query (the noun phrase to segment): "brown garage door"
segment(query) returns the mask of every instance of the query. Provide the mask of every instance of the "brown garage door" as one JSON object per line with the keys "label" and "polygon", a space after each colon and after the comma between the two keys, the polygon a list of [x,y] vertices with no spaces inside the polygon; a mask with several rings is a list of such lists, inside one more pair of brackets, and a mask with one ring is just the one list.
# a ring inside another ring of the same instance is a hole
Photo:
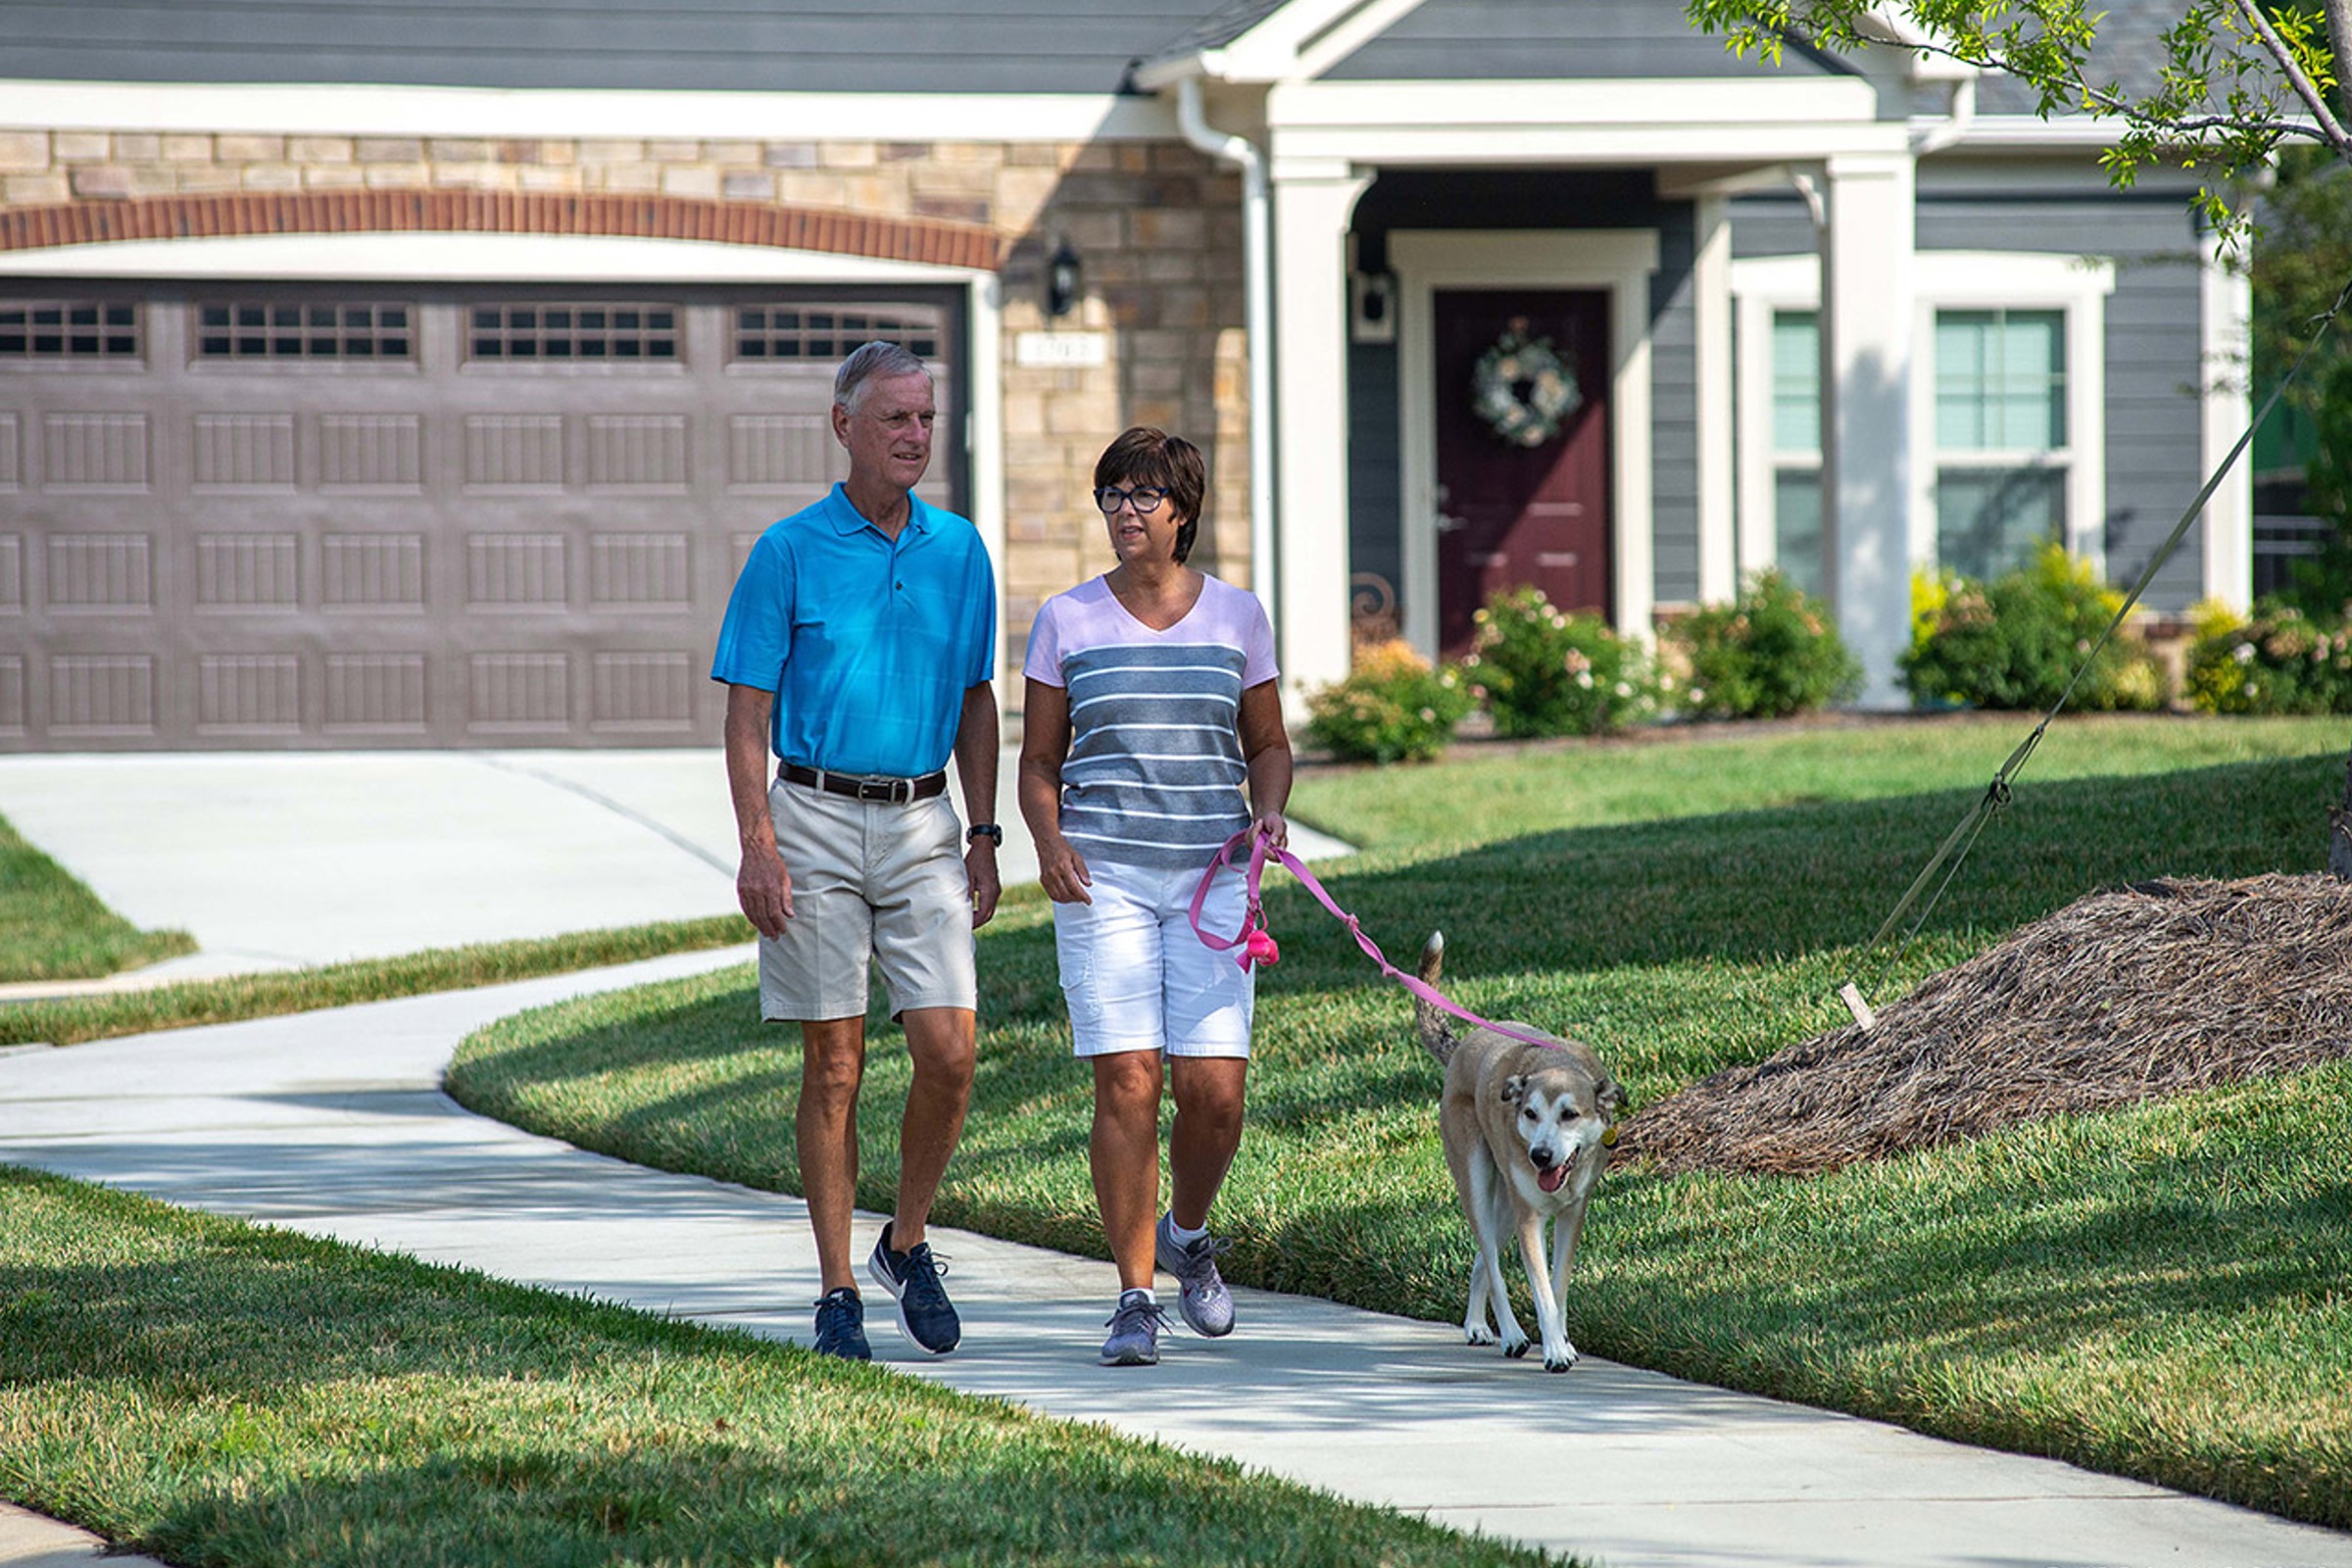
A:
{"label": "brown garage door", "polygon": [[840,291],[418,289],[412,285],[24,285],[0,298],[0,749],[32,750],[706,744],[717,741],[722,701],[707,673],[725,598],[751,543],[769,522],[818,497],[846,468],[828,426],[831,371],[844,352],[872,336],[906,342],[934,365],[944,416],[925,499],[961,510],[960,307],[951,289],[876,298]]}

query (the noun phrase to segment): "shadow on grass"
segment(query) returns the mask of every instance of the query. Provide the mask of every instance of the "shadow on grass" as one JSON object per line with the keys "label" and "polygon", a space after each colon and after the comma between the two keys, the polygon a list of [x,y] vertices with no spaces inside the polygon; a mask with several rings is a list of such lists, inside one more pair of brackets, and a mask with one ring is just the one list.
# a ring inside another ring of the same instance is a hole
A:
{"label": "shadow on grass", "polygon": [[892,1563],[1208,1561],[1537,1563],[1542,1553],[1481,1542],[1189,1455],[784,1348],[199,1215],[0,1166],[0,1357],[10,1491],[141,1549],[182,1560],[368,1564],[831,1561]]}

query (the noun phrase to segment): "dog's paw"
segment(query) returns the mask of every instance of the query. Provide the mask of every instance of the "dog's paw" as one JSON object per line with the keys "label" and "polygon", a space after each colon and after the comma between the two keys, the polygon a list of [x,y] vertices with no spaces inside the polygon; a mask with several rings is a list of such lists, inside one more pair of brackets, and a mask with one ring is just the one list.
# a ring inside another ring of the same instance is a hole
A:
{"label": "dog's paw", "polygon": [[1492,1346],[1497,1343],[1497,1336],[1492,1327],[1484,1323],[1464,1325],[1465,1340],[1468,1345],[1474,1347]]}
{"label": "dog's paw", "polygon": [[1544,1370],[1549,1373],[1566,1373],[1577,1365],[1581,1357],[1573,1346],[1565,1346],[1558,1352],[1548,1349],[1544,1352]]}
{"label": "dog's paw", "polygon": [[1529,1349],[1532,1342],[1523,1336],[1514,1335],[1502,1342],[1502,1353],[1507,1357],[1516,1359],[1524,1356]]}

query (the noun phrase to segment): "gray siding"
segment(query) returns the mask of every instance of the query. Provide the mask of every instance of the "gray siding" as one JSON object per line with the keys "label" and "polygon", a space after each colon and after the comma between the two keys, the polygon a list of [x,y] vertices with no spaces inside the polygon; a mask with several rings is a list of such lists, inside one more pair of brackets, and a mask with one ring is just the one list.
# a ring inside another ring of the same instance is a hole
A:
{"label": "gray siding", "polygon": [[647,0],[0,0],[0,74],[27,79],[232,82],[409,83],[510,88],[607,88],[784,91],[1105,93],[1118,89],[1131,60],[1155,52],[1215,8],[1199,0],[1141,7],[1128,0],[924,0],[879,8],[829,0],[695,0],[690,8]]}
{"label": "gray siding", "polygon": [[1651,283],[1653,594],[1663,604],[1695,602],[1699,598],[1698,446],[1696,437],[1695,293],[1693,274],[1695,224],[1689,203],[1659,208],[1660,267]]}
{"label": "gray siding", "polygon": [[[1681,0],[1429,0],[1328,73],[1334,80],[1529,78],[1740,77],[1775,73],[1775,67],[1731,56],[1721,38],[1696,32],[1686,19]],[[1784,74],[1819,74],[1838,67],[1793,46],[1785,55]]]}
{"label": "gray siding", "polygon": [[1401,608],[1358,591],[1356,579],[1376,575],[1393,595],[1401,593],[1402,575],[1400,472],[1399,466],[1398,353],[1393,344],[1354,344],[1349,355],[1349,572],[1355,608],[1373,611]]}

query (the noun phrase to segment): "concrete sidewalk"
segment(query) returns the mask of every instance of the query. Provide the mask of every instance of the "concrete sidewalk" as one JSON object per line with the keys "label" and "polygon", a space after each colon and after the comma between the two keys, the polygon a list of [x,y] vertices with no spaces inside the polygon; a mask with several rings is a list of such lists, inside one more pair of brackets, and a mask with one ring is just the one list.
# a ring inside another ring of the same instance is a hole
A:
{"label": "concrete sidewalk", "polygon": [[[1261,1467],[1346,1495],[1627,1568],[1930,1568],[2184,1564],[2205,1568],[2352,1568],[2352,1538],[2043,1461],[1961,1447],[1884,1426],[1589,1360],[1564,1378],[1460,1344],[1457,1329],[1259,1292],[1237,1292],[1241,1326],[1230,1340],[1173,1339],[1158,1369],[1105,1370],[1093,1364],[1113,1285],[1107,1266],[957,1232],[934,1232],[966,1324],[964,1347],[944,1359],[914,1358],[882,1315],[874,1348],[902,1371]],[[801,1205],[793,1199],[630,1166],[467,1115],[437,1090],[450,1050],[470,1029],[532,1004],[744,959],[741,949],[458,994],[0,1056],[0,1157],[167,1200],[787,1340],[808,1337],[815,1274]],[[48,1561],[10,1554],[9,1525],[0,1519],[0,1562]],[[857,1241],[868,1247],[878,1222],[865,1216]]]}
{"label": "concrete sidewalk", "polygon": [[[139,927],[187,929],[200,952],[103,983],[0,986],[0,1001],[73,990],[101,990],[729,913],[736,909],[737,836],[720,755],[713,749],[665,750],[25,756],[0,759],[0,816],[89,886],[108,906]],[[1012,751],[1001,759],[999,816],[1007,834],[998,861],[1005,886],[1035,880],[1035,853],[1014,805]],[[1309,858],[1344,853],[1346,846],[1298,825],[1293,846]]]}
{"label": "concrete sidewalk", "polygon": [[[906,1372],[1257,1465],[1345,1494],[1630,1568],[2192,1564],[2199,1568],[2352,1568],[2352,1539],[2058,1465],[1960,1447],[1886,1427],[1590,1361],[1565,1378],[1460,1345],[1458,1330],[1262,1293],[1239,1292],[1242,1329],[1225,1342],[1174,1339],[1159,1369],[1108,1371],[1093,1365],[1113,1285],[1107,1265],[941,1231],[967,1338],[952,1357],[913,1359],[880,1313],[875,1350]],[[0,1054],[0,1157],[188,1204],[790,1340],[809,1335],[815,1265],[798,1200],[629,1166],[470,1116],[438,1092],[456,1042],[489,1020],[565,997],[749,960],[749,948],[475,991],[74,1047]],[[230,973],[733,910],[734,828],[715,751],[0,757],[0,812],[135,923],[187,927],[203,948],[163,974]],[[0,1508],[0,1565],[88,1563],[95,1538]],[[1016,822],[1008,755],[1001,791],[1006,883],[1034,878],[1034,856]],[[1305,854],[1342,848],[1299,829]]]}

